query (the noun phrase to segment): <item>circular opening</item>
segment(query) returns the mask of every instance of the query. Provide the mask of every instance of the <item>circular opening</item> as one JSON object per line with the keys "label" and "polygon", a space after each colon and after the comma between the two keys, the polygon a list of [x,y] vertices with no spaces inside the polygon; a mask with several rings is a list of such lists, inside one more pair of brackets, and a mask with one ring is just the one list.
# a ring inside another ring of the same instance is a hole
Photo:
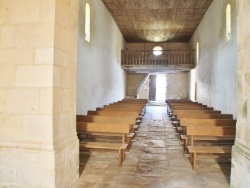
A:
{"label": "circular opening", "polygon": [[162,47],[158,46],[155,46],[153,49],[153,54],[157,56],[158,56],[162,54],[162,49],[163,51]]}

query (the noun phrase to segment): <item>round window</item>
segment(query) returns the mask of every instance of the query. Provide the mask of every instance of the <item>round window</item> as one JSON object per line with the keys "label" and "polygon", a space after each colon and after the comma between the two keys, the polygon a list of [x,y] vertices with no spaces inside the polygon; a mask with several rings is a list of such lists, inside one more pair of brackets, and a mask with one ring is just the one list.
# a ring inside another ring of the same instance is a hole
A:
{"label": "round window", "polygon": [[158,46],[155,46],[153,49],[153,54],[157,56],[158,56],[162,54],[162,49],[163,51],[162,47]]}

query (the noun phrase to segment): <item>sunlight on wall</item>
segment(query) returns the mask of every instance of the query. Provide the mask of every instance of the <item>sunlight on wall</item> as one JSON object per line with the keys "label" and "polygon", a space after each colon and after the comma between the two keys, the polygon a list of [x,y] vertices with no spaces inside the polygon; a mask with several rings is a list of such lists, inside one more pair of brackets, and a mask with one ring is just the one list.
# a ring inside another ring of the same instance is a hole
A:
{"label": "sunlight on wall", "polygon": [[190,88],[190,100],[195,101],[197,100],[197,90],[196,75],[196,69],[192,69],[194,70],[191,70],[191,78],[190,78],[191,80],[190,85],[191,83]]}

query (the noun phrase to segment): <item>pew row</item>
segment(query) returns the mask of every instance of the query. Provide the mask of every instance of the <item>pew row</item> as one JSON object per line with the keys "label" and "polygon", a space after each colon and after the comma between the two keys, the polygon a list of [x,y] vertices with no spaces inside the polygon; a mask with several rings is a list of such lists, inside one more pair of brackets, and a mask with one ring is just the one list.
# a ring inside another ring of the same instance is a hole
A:
{"label": "pew row", "polygon": [[[131,125],[129,124],[121,124],[115,123],[117,124],[105,123],[93,123],[81,122],[77,122],[77,131],[80,142],[80,150],[97,149],[118,150],[119,154],[119,161],[118,166],[122,167],[122,164],[125,159],[125,150],[127,149],[128,145],[126,141],[126,135],[130,133],[131,131]],[[117,137],[119,134],[121,138],[119,143],[115,142],[115,144],[111,138],[111,140],[101,139],[100,141],[96,141],[92,139],[88,139],[92,136],[96,136],[96,135],[100,136],[100,135],[112,137]]]}
{"label": "pew row", "polygon": [[214,156],[214,154],[218,154],[219,156],[224,157],[230,158],[231,156],[231,151],[232,145],[220,145],[204,146],[198,145],[200,146],[194,146],[194,136],[203,136],[207,137],[207,136],[228,137],[235,137],[236,127],[232,126],[216,126],[212,127],[198,126],[191,126],[187,127],[187,135],[191,137],[191,145],[187,147],[188,151],[190,154],[190,161],[192,165],[193,170],[196,171],[196,163],[197,157],[203,157]]}

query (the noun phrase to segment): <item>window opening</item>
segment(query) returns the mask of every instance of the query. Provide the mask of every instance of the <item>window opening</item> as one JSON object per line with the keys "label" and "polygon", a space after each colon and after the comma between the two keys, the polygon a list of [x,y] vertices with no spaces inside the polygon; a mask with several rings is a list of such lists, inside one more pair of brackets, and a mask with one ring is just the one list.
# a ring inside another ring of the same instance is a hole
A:
{"label": "window opening", "polygon": [[229,3],[226,8],[226,35],[227,41],[230,40],[231,36],[231,6]]}
{"label": "window opening", "polygon": [[85,8],[85,40],[89,42],[90,42],[90,6],[87,2]]}
{"label": "window opening", "polygon": [[200,49],[199,44],[199,42],[197,42],[196,45],[196,60],[197,64],[199,64],[200,52],[199,47]]}
{"label": "window opening", "polygon": [[155,46],[153,49],[153,54],[157,56],[158,56],[162,54],[162,49],[163,51],[162,47],[158,46]]}

